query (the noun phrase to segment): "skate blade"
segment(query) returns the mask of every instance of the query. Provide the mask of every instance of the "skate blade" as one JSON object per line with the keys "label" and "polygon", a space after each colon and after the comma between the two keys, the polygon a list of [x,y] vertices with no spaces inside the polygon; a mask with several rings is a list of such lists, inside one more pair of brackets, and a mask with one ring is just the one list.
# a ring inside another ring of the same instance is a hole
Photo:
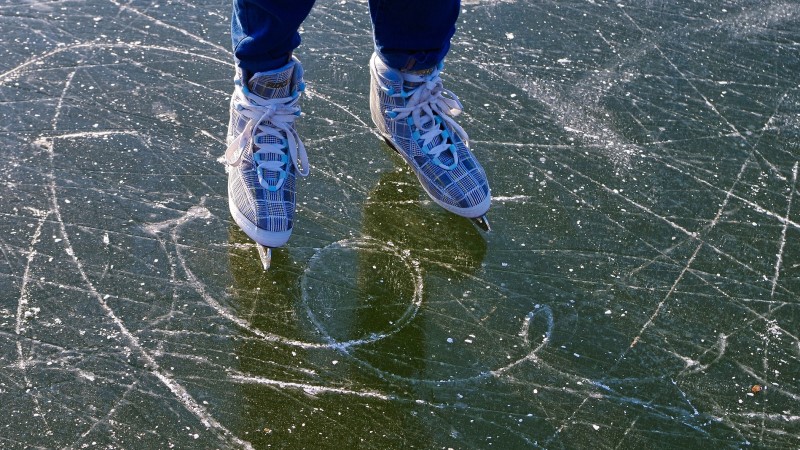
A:
{"label": "skate blade", "polygon": [[491,227],[488,220],[488,217],[485,215],[479,217],[470,219],[477,227],[486,232],[491,232]]}
{"label": "skate blade", "polygon": [[256,244],[259,256],[264,270],[266,271],[270,268],[272,255],[272,249],[259,244]]}

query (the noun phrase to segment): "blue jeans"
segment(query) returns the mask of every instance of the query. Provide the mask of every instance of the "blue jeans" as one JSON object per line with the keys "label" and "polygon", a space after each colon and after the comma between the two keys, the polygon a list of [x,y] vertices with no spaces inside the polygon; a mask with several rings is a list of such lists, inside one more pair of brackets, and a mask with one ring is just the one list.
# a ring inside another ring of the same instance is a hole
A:
{"label": "blue jeans", "polygon": [[[369,0],[376,54],[391,68],[406,70],[419,70],[431,68],[444,58],[450,47],[450,40],[455,31],[455,25],[460,9],[460,0]],[[248,74],[279,68],[288,62],[294,49],[300,44],[299,26],[311,10],[315,0],[234,0],[231,33],[235,63]]]}

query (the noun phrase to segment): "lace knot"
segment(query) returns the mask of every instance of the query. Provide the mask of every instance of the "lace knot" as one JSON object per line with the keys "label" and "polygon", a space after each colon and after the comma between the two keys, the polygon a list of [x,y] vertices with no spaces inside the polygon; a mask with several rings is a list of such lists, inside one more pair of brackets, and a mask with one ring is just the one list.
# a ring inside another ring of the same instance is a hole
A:
{"label": "lace knot", "polygon": [[239,166],[251,149],[259,183],[262,187],[272,192],[278,191],[283,185],[291,165],[296,166],[299,176],[308,176],[309,166],[306,150],[294,127],[294,122],[301,114],[298,104],[299,94],[284,98],[264,99],[237,86],[235,106],[240,115],[248,119],[244,129],[230,144],[225,152],[225,164],[234,167]]}
{"label": "lace knot", "polygon": [[[453,170],[458,164],[459,160],[457,147],[448,128],[452,130],[466,144],[469,139],[467,134],[463,129],[453,118],[462,112],[463,107],[457,96],[449,90],[444,89],[438,68],[429,75],[424,77],[420,84],[408,90],[402,89],[400,93],[395,93],[392,89],[388,89],[387,94],[392,97],[405,99],[405,105],[387,110],[387,117],[394,120],[406,119],[407,124],[412,128],[412,137],[417,140],[421,150],[432,158],[433,163],[446,170]],[[448,152],[450,157],[448,161],[442,159],[443,152]],[[430,146],[436,140],[436,145]],[[418,78],[413,75],[409,78]],[[417,80],[411,80],[412,84]]]}

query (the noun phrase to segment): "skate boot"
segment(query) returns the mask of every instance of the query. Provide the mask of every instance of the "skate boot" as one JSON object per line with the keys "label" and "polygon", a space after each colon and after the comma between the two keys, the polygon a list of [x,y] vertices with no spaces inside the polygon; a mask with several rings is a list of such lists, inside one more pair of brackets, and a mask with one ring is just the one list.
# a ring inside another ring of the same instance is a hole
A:
{"label": "skate boot", "polygon": [[399,71],[386,66],[377,55],[373,53],[370,64],[371,80],[370,103],[372,118],[382,136],[403,158],[415,173],[423,188],[434,202],[452,213],[472,219],[482,229],[489,231],[488,221],[485,216],[491,204],[490,190],[484,170],[470,151],[466,131],[452,118],[462,112],[462,104],[451,91],[444,89],[439,75],[443,67],[442,61],[434,68],[426,71],[410,72]]}
{"label": "skate boot", "polygon": [[225,161],[228,178],[229,207],[234,220],[243,231],[257,243],[264,267],[268,267],[272,248],[284,245],[292,233],[295,211],[296,177],[309,175],[309,166],[306,151],[295,129],[294,121],[300,116],[299,98],[304,87],[302,66],[295,57],[288,64],[276,70],[254,74],[248,80],[244,80],[241,71],[237,71],[236,87],[231,100],[229,125]]}

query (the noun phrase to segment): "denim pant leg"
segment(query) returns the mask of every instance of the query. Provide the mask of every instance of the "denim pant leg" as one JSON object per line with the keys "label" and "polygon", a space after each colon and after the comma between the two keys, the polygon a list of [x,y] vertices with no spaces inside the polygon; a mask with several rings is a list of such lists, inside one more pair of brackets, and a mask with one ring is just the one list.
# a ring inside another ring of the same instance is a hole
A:
{"label": "denim pant leg", "polygon": [[299,27],[312,8],[315,0],[234,0],[231,27],[231,34],[235,64],[249,74],[280,68],[288,62],[292,52],[300,43]]}
{"label": "denim pant leg", "polygon": [[375,49],[379,56],[389,67],[406,70],[421,70],[433,67],[444,58],[450,47],[450,40],[455,32],[455,25],[460,9],[460,0],[369,0],[370,11],[373,26]]}

